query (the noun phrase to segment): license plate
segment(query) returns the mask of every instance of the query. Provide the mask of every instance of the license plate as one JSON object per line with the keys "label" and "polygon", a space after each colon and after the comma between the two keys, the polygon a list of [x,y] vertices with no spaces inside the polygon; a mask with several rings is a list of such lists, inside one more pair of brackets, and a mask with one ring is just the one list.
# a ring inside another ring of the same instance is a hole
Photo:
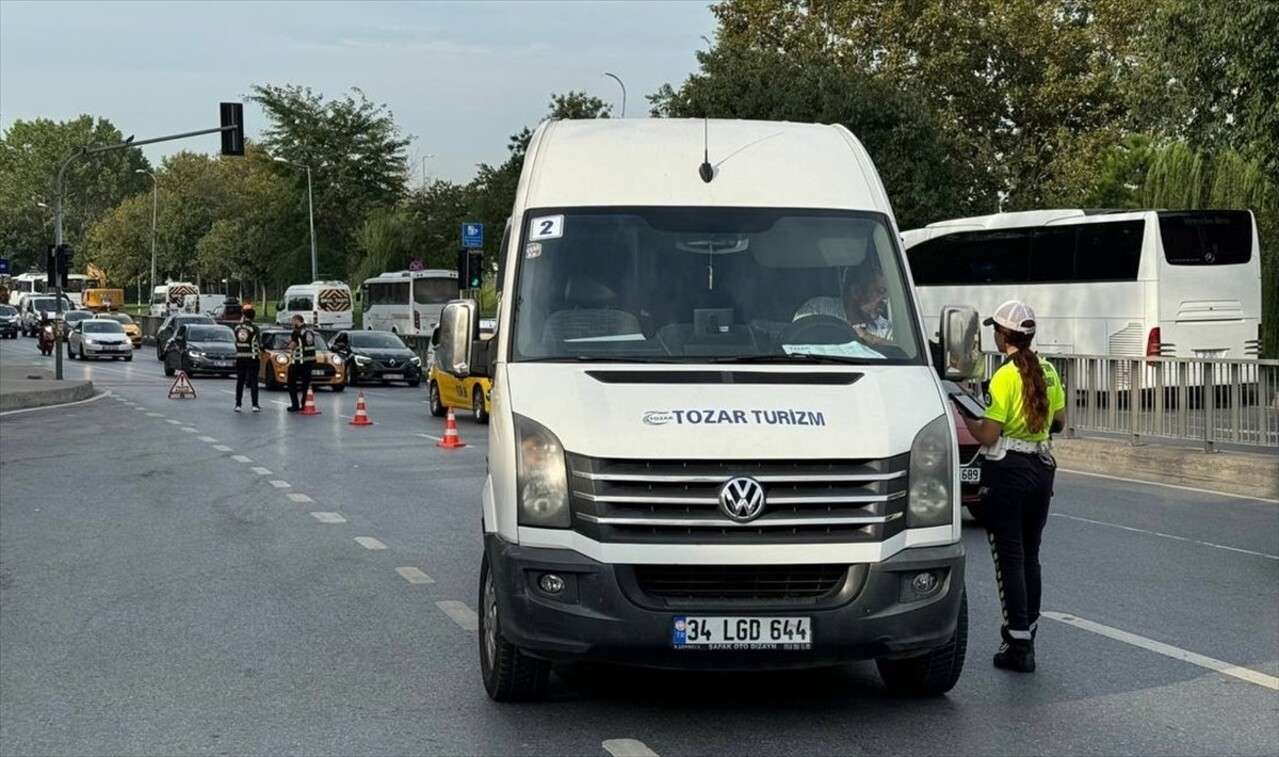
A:
{"label": "license plate", "polygon": [[399,380],[404,378],[404,374],[398,373],[387,373],[383,374],[382,378],[388,380]]}
{"label": "license plate", "polygon": [[232,367],[232,361],[224,361],[220,360],[218,361],[214,361],[214,367]]}
{"label": "license plate", "polygon": [[981,467],[961,467],[960,477],[961,483],[980,483],[981,479]]}
{"label": "license plate", "polygon": [[675,616],[673,621],[672,644],[676,649],[767,650],[811,650],[811,619],[807,617],[733,617]]}
{"label": "license plate", "polygon": [[325,371],[312,371],[312,378],[325,378],[326,376]]}

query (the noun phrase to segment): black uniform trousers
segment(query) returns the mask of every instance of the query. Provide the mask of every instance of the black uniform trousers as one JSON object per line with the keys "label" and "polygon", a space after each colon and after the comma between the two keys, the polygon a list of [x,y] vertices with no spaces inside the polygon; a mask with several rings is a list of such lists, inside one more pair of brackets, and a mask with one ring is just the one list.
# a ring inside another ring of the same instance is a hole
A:
{"label": "black uniform trousers", "polygon": [[1055,464],[1037,454],[1009,452],[1001,460],[985,460],[982,469],[983,500],[969,508],[987,533],[996,567],[996,576],[1003,614],[1002,634],[1005,640],[1014,638],[1027,640],[1032,638],[1039,618],[1042,592],[1041,569],[1039,558],[1042,533],[1047,521],[1055,474]]}
{"label": "black uniform trousers", "polygon": [[315,363],[305,362],[291,363],[288,372],[288,390],[291,406],[295,409],[301,409],[311,382],[311,370]]}
{"label": "black uniform trousers", "polygon": [[252,407],[259,407],[259,394],[258,375],[260,368],[259,360],[255,358],[236,358],[236,378],[235,401],[236,407],[240,407],[242,403],[244,387],[249,386]]}

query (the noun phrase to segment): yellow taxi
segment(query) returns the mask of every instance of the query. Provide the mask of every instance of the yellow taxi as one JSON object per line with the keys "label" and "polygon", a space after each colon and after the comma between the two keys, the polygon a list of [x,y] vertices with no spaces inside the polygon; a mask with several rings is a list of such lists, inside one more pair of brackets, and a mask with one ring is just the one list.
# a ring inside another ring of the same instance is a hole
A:
{"label": "yellow taxi", "polygon": [[[287,387],[288,373],[291,357],[288,347],[291,337],[291,330],[279,329],[265,329],[261,331],[262,345],[259,378],[267,389],[282,389]],[[316,361],[312,369],[311,387],[328,387],[335,392],[343,392],[346,386],[346,365],[342,357],[331,352],[322,336],[316,333]]]}
{"label": "yellow taxi", "polygon": [[119,312],[102,312],[93,317],[101,319],[109,319],[120,323],[135,349],[141,347],[143,337],[141,327],[127,314]]}
{"label": "yellow taxi", "polygon": [[432,364],[429,374],[429,404],[432,415],[436,417],[445,417],[448,408],[471,411],[478,423],[484,424],[488,423],[491,407],[491,380],[487,377],[471,375],[463,379],[459,379],[439,369],[436,365]]}

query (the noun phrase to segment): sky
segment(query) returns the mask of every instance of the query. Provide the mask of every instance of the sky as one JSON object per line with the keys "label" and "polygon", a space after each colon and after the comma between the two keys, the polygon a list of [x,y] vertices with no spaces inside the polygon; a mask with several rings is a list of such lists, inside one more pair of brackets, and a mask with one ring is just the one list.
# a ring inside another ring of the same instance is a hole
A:
{"label": "sky", "polygon": [[[668,82],[677,88],[696,67],[695,50],[704,49],[716,26],[707,0],[560,1],[384,2],[39,2],[0,0],[0,128],[41,117],[64,121],[85,113],[108,118],[125,134],[141,139],[218,126],[218,102],[244,101],[247,133],[253,139],[265,126],[263,113],[246,99],[254,83],[305,85],[331,99],[357,86],[374,102],[388,105],[402,131],[414,139],[407,149],[414,184],[423,180],[422,158],[429,178],[465,182],[474,176],[476,163],[498,164],[505,160],[508,137],[544,116],[552,93],[581,90],[614,104],[614,117],[622,110],[622,88],[604,72],[616,73],[626,87],[626,117],[648,117],[647,96]],[[218,138],[213,135],[141,148],[153,163],[178,150],[218,151]]]}

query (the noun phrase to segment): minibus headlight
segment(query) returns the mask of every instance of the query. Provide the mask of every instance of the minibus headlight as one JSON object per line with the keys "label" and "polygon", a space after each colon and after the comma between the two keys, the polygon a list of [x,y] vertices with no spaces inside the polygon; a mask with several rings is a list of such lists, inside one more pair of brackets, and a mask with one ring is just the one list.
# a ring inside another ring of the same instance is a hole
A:
{"label": "minibus headlight", "polygon": [[515,416],[518,500],[519,498],[519,525],[538,527],[568,528],[570,524],[570,510],[568,501],[566,464],[562,446],[554,434],[539,424],[521,416]]}
{"label": "minibus headlight", "polygon": [[946,525],[953,521],[953,453],[948,418],[942,415],[930,422],[918,434],[912,443],[908,484],[908,509],[907,526],[913,528]]}

